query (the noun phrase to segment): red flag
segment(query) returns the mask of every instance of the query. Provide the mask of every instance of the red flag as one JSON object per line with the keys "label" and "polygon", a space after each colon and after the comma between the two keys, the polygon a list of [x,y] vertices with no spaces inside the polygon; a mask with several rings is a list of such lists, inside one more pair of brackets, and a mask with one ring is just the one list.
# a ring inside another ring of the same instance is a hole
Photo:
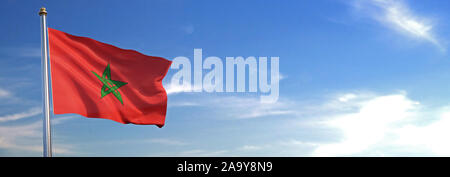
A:
{"label": "red flag", "polygon": [[132,50],[123,49],[88,38],[71,35],[54,29],[48,28],[49,36],[53,105],[54,114],[76,113],[86,117],[110,119],[122,123],[145,124],[154,124],[160,127],[164,125],[167,106],[167,95],[162,85],[162,81],[171,65],[171,61],[158,57],[148,56]]}

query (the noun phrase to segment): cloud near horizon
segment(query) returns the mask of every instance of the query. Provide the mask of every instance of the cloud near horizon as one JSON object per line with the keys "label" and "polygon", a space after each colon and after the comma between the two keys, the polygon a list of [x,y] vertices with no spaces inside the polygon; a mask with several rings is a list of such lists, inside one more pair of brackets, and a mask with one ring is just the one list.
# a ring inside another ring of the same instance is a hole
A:
{"label": "cloud near horizon", "polygon": [[[367,92],[350,92],[337,95],[316,104],[306,104],[297,102],[281,103],[288,108],[283,111],[291,117],[296,117],[289,122],[288,128],[278,125],[276,130],[294,133],[298,128],[305,129],[310,133],[320,137],[313,139],[300,136],[285,137],[278,140],[265,143],[255,143],[249,142],[228,151],[230,156],[247,156],[257,154],[261,155],[265,152],[273,152],[266,155],[273,156],[450,156],[450,144],[446,140],[446,135],[450,133],[450,105],[435,107],[430,107],[408,97],[405,91],[381,95]],[[240,112],[246,109],[251,115],[251,111],[265,108],[251,108],[259,105],[251,104],[245,105],[252,102],[250,98],[246,104],[236,104],[236,107],[241,107]],[[209,103],[209,106],[215,106],[221,103],[228,103],[227,99],[222,99],[215,104]],[[232,98],[228,101],[234,102],[237,98]],[[275,107],[275,112],[281,108]],[[267,116],[254,116],[258,118]]]}
{"label": "cloud near horizon", "polygon": [[[42,152],[42,121],[40,120],[34,121],[30,123],[25,123],[14,125],[2,125],[6,122],[13,121],[21,119],[26,119],[33,118],[37,116],[42,114],[42,111],[36,107],[34,107],[26,111],[0,117],[0,149],[9,151],[10,152]],[[59,144],[53,148],[55,154],[66,154],[66,155],[74,153],[72,145],[66,144]],[[67,120],[72,118],[74,116],[66,116],[51,120],[53,125],[57,125]],[[8,155],[14,155],[14,153],[10,154],[0,154],[0,156]]]}
{"label": "cloud near horizon", "polygon": [[414,156],[433,155],[450,156],[450,144],[446,140],[446,135],[450,133],[450,106],[430,107],[408,97],[406,92],[402,92],[383,95],[360,93],[347,93],[326,102],[322,108],[322,112],[334,112],[333,114],[321,115],[317,115],[309,120],[310,126],[325,127],[337,138],[337,140],[326,142],[317,142],[301,141],[309,144],[313,149],[310,156]]}

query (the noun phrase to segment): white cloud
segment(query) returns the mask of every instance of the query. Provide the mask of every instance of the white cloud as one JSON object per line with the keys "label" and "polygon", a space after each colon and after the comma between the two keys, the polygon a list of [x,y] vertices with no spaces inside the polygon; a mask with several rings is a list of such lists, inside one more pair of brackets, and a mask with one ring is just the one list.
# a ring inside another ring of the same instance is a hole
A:
{"label": "white cloud", "polygon": [[35,108],[32,108],[27,111],[17,113],[8,115],[0,116],[0,122],[4,122],[17,120],[34,116],[36,115],[41,114],[42,111],[41,108],[37,107],[33,107]]}
{"label": "white cloud", "polygon": [[[31,123],[16,125],[0,126],[0,148],[12,151],[18,151],[35,152],[40,153],[43,151],[42,144],[42,121],[36,121]],[[53,150],[55,154],[73,154],[72,146],[67,144],[59,144],[53,146]],[[60,123],[73,117],[74,116],[68,116],[64,117],[60,117],[52,120],[52,125],[56,125]],[[26,116],[21,118],[33,117],[31,116]],[[20,113],[12,115],[22,115]],[[33,108],[29,110],[33,110]]]}
{"label": "white cloud", "polygon": [[[33,123],[25,125],[15,126],[0,126],[0,148],[4,149],[17,150],[33,151],[35,152],[42,151],[42,146],[38,145],[36,142],[30,139],[40,139],[42,133],[38,132],[38,128],[41,127],[42,123],[38,122]],[[35,143],[30,143],[30,141],[34,142]]]}
{"label": "white cloud", "polygon": [[[382,95],[370,92],[363,92],[359,91],[333,95],[320,102],[296,101],[281,98],[278,102],[269,104],[261,103],[257,97],[247,96],[196,96],[196,106],[202,106],[210,108],[208,114],[215,114],[234,119],[271,117],[291,117],[287,120],[273,125],[281,133],[294,134],[274,142],[248,142],[227,151],[228,152],[203,149],[204,150],[184,151],[178,154],[192,156],[200,155],[205,156],[224,155],[228,156],[251,155],[308,156],[379,156],[450,155],[450,144],[446,139],[446,135],[450,134],[450,106],[433,108],[423,104],[407,96],[407,92],[403,91]],[[299,134],[298,129],[300,125],[302,132],[309,131],[308,135],[294,136]]]}
{"label": "white cloud", "polygon": [[450,143],[446,137],[450,132],[449,128],[450,126],[450,110],[445,111],[437,114],[438,120],[435,121],[428,125],[422,126],[412,125],[408,125],[398,129],[394,131],[398,137],[398,139],[394,144],[401,146],[410,146],[419,147],[429,150],[432,154],[444,156],[450,156]]}
{"label": "white cloud", "polygon": [[[299,123],[288,122],[289,126],[281,125],[277,129],[285,133],[298,134],[299,126],[310,135],[314,135],[314,138],[307,136],[289,136],[274,142],[261,142],[253,144],[247,144],[237,147],[236,151],[230,151],[230,155],[243,154],[260,154],[283,156],[450,156],[450,143],[447,139],[447,135],[450,134],[450,105],[439,107],[430,107],[408,97],[405,91],[382,95],[365,92],[353,92],[336,95],[312,106],[299,106],[302,103],[290,103],[297,106],[288,106],[290,111],[296,111],[293,115],[299,118],[292,121]],[[242,108],[242,110],[251,110],[254,104]],[[244,106],[244,104],[237,105]]]}
{"label": "white cloud", "polygon": [[419,103],[408,99],[405,95],[399,94],[393,94],[395,95],[379,96],[364,101],[355,112],[338,115],[334,115],[321,123],[332,128],[337,128],[343,136],[341,141],[334,143],[320,145],[314,152],[314,155],[321,156],[331,156],[348,155],[360,153],[379,143],[384,143],[386,136],[398,127],[398,122],[411,120],[413,116],[416,116],[415,110]]}
{"label": "white cloud", "polygon": [[[276,141],[252,143],[237,147],[236,151],[230,151],[230,155],[235,154],[254,155],[261,154],[281,156],[450,156],[450,142],[446,140],[450,130],[450,106],[446,106],[434,108],[420,103],[408,97],[405,91],[382,95],[365,92],[353,92],[335,95],[310,107],[304,106],[300,103],[291,103],[298,106],[288,106],[291,111],[296,111],[293,115],[299,118],[286,123],[290,126],[278,125],[279,133],[298,134],[299,125],[303,132],[307,131],[310,136],[288,136]],[[242,110],[250,110],[253,105],[249,107],[242,107]]]}
{"label": "white cloud", "polygon": [[[302,140],[300,144],[309,144],[314,148],[310,155],[315,156],[435,156],[450,156],[450,143],[446,140],[449,133],[450,135],[450,106],[446,106],[434,108],[422,104],[408,97],[405,92],[383,95],[356,93],[348,93],[326,101],[321,105],[319,105],[323,112],[334,112],[331,114],[318,114],[308,118],[308,123],[302,122],[301,124],[310,126],[323,128],[330,132],[333,140],[324,141]],[[347,98],[351,95],[352,99],[346,100],[342,103],[342,98]],[[334,104],[340,104],[340,106],[329,106]],[[348,107],[354,107],[354,109],[348,109]]]}
{"label": "white cloud", "polygon": [[445,51],[444,47],[432,31],[433,27],[432,20],[414,13],[410,8],[404,1],[394,0],[356,0],[353,6],[362,12],[367,13],[372,17],[381,23],[391,28],[396,30],[401,33],[415,38],[424,40],[430,42],[436,46],[441,50]]}
{"label": "white cloud", "polygon": [[347,94],[346,94],[338,98],[338,100],[342,102],[346,102],[352,99],[356,98],[356,95],[351,93]]}
{"label": "white cloud", "polygon": [[224,111],[220,113],[228,116],[226,117],[239,118],[254,118],[271,116],[292,115],[298,114],[297,113],[294,103],[290,102],[289,100],[283,99],[276,102],[270,103],[261,102],[259,98],[255,97],[248,96],[242,97],[244,96],[217,96],[206,100],[205,106],[209,106],[213,108],[217,111]]}

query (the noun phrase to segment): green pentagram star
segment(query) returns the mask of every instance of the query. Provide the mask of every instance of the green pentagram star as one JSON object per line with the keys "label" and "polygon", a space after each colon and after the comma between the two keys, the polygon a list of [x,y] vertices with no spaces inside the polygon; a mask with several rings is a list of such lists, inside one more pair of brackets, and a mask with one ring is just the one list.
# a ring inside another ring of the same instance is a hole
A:
{"label": "green pentagram star", "polygon": [[111,93],[113,93],[113,94],[122,104],[123,106],[123,101],[120,92],[117,90],[121,87],[127,84],[126,82],[112,80],[111,77],[111,72],[109,62],[103,73],[101,77],[96,73],[94,71],[90,71],[103,83],[103,85],[101,89],[101,98]]}

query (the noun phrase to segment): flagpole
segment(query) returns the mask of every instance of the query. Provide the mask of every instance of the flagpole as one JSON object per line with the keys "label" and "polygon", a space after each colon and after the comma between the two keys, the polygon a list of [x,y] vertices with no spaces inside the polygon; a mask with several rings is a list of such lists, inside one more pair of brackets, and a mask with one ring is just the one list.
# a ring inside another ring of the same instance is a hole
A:
{"label": "flagpole", "polygon": [[43,88],[43,112],[44,116],[43,127],[43,157],[52,157],[52,153],[51,132],[50,114],[49,91],[49,69],[48,71],[49,66],[48,39],[48,35],[46,19],[47,13],[46,8],[42,7],[39,12],[41,19],[41,28],[42,26],[41,33],[41,51],[42,49],[41,57]]}

